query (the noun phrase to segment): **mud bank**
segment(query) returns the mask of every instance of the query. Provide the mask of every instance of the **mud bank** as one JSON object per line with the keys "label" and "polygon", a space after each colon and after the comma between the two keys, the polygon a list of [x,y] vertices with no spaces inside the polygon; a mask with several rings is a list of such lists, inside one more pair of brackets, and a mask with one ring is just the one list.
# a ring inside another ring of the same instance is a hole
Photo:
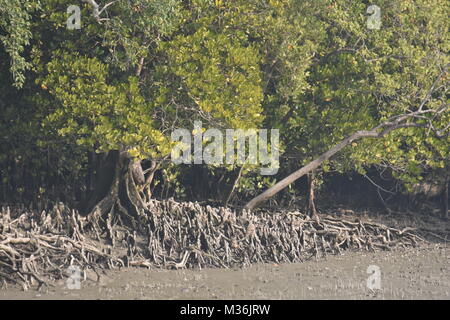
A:
{"label": "mud bank", "polygon": [[[391,251],[365,252],[346,252],[342,254],[323,257],[302,263],[282,264],[257,264],[245,269],[163,270],[132,268],[110,271],[100,277],[100,281],[96,282],[96,274],[87,272],[87,281],[82,281],[80,290],[68,290],[65,281],[60,281],[55,287],[45,288],[40,292],[32,291],[24,292],[17,288],[12,288],[0,290],[0,299],[450,299],[450,249],[448,244],[434,244],[416,248],[398,249]],[[367,269],[369,265],[379,266],[381,271],[381,289],[372,291],[367,288]]]}

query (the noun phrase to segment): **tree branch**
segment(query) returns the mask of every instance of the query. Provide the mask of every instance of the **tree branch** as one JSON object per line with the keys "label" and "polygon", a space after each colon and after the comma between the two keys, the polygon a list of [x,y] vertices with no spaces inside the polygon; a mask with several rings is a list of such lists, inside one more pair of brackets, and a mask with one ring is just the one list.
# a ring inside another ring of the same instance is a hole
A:
{"label": "tree branch", "polygon": [[[395,130],[412,127],[426,128],[434,132],[439,138],[442,131],[448,130],[448,126],[440,131],[436,130],[430,123],[424,123],[406,122],[412,119],[416,119],[421,115],[429,113],[441,113],[442,109],[434,110],[419,110],[417,111],[395,116],[367,131],[358,131],[347,137],[317,158],[298,170],[288,176],[247,203],[244,209],[248,210],[252,210],[261,203],[274,195],[304,175],[318,168],[323,162],[328,160],[337,153],[354,141],[364,138],[372,137],[373,138],[380,138]],[[444,106],[444,111],[448,109],[448,105]]]}
{"label": "tree branch", "polygon": [[100,15],[110,6],[115,3],[119,1],[120,0],[115,0],[110,2],[103,6],[103,7],[101,10],[99,4],[94,0],[81,0],[91,5],[93,9],[93,16],[99,24],[101,21],[110,20],[106,18],[100,18]]}

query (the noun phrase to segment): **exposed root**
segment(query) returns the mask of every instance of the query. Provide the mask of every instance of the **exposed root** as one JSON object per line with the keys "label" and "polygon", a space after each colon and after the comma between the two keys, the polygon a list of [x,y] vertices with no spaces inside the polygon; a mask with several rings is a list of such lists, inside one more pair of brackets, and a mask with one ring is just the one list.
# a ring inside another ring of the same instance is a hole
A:
{"label": "exposed root", "polygon": [[260,211],[256,213],[244,212],[240,215],[230,209],[205,206],[190,202],[180,203],[171,200],[165,201],[152,200],[144,207],[136,208],[139,214],[136,228],[132,229],[122,223],[127,211],[116,202],[105,219],[84,218],[60,203],[47,212],[28,211],[22,208],[3,208],[0,214],[0,278],[3,283],[15,283],[26,289],[32,286],[52,285],[52,281],[66,277],[65,270],[73,264],[81,268],[104,269],[125,266],[136,266],[161,268],[222,267],[243,266],[258,262],[300,262],[320,255],[333,254],[350,249],[368,250],[389,249],[399,246],[415,246],[424,240],[414,233],[412,228],[396,229],[378,223],[327,216],[314,219],[300,212],[274,212]]}
{"label": "exposed root", "polygon": [[0,215],[0,279],[7,279],[3,282],[10,282],[18,284],[25,290],[37,284],[39,289],[44,285],[51,286],[53,281],[65,277],[67,268],[72,265],[78,266],[83,270],[89,268],[106,268],[110,266],[118,266],[120,261],[101,249],[99,245],[89,238],[84,230],[85,219],[80,217],[76,212],[67,208],[63,204],[58,204],[47,214],[45,210],[40,213],[17,208],[10,210],[10,208],[2,208]]}

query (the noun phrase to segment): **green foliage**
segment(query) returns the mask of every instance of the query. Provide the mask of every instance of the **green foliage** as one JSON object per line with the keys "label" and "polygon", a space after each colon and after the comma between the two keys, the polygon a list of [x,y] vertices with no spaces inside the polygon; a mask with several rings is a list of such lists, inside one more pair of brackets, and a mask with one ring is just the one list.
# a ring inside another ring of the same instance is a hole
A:
{"label": "green foliage", "polygon": [[[369,129],[392,116],[417,109],[420,105],[444,66],[449,63],[448,50],[448,5],[447,1],[382,1],[377,3],[382,13],[382,26],[380,30],[367,30],[365,13],[368,3],[342,0],[317,2],[311,5],[321,9],[311,18],[318,23],[309,23],[300,33],[308,33],[310,25],[316,25],[315,31],[318,35],[312,60],[303,62],[309,64],[306,90],[293,101],[286,99],[274,99],[275,103],[285,105],[288,123],[284,130],[285,138],[293,148],[289,151],[296,155],[304,163],[311,160],[351,133],[363,129]],[[449,140],[432,137],[431,133],[418,128],[401,129],[378,141],[371,140],[355,143],[324,169],[353,170],[364,172],[364,168],[376,164],[394,168],[402,179],[420,174],[416,167],[441,167],[449,156]],[[426,106],[435,109],[447,101],[442,88],[436,91]],[[449,111],[433,121],[437,128],[444,128],[449,122]],[[289,11],[289,15],[295,15],[295,11]]]}
{"label": "green foliage", "polygon": [[[448,0],[380,0],[382,24],[379,30],[368,29],[366,12],[369,2],[348,0],[247,0],[225,1],[195,0],[186,1],[166,0],[116,1],[102,13],[100,23],[93,17],[91,4],[81,1],[82,30],[66,29],[67,7],[73,3],[69,0],[49,0],[41,3],[29,0],[0,0],[0,73],[13,75],[13,84],[7,76],[0,79],[0,110],[4,116],[1,131],[4,143],[15,137],[27,143],[14,142],[12,149],[3,147],[0,162],[9,168],[18,156],[28,161],[45,146],[69,146],[61,152],[61,159],[69,159],[72,153],[79,156],[62,170],[85,170],[83,152],[94,150],[98,152],[125,149],[135,158],[166,158],[170,152],[170,132],[177,127],[192,128],[193,120],[202,120],[205,128],[278,128],[281,132],[281,150],[285,152],[282,164],[290,171],[311,160],[356,130],[369,129],[390,117],[419,108],[444,66],[449,63]],[[411,183],[419,179],[424,170],[449,167],[450,140],[437,138],[423,128],[405,128],[391,133],[383,139],[370,139],[354,143],[322,167],[324,171],[354,171],[362,173],[370,166],[390,167],[397,177]],[[443,84],[448,84],[448,72],[437,85],[424,107],[435,110],[449,101]],[[252,165],[242,169],[249,179],[243,178],[238,188],[241,192],[273,184],[273,179],[254,177]],[[437,118],[422,118],[423,123],[431,120],[437,129],[443,129],[450,121],[448,109]],[[164,172],[178,190],[183,190],[177,181],[181,173],[172,167]],[[19,95],[15,87],[24,87]]]}
{"label": "green foliage", "polygon": [[127,149],[133,156],[141,158],[158,156],[158,152],[167,152],[168,144],[162,134],[153,125],[151,104],[145,101],[140,92],[137,79],[131,76],[125,81],[110,84],[108,80],[108,66],[93,58],[80,57],[66,54],[59,58],[56,58],[47,65],[48,74],[42,83],[56,99],[61,104],[47,116],[48,125],[59,127],[58,133],[63,136],[69,135],[74,137],[79,145],[96,146],[98,152]]}
{"label": "green foliage", "polygon": [[[261,76],[258,63],[259,59],[257,51],[251,46],[244,46],[226,34],[220,34],[203,27],[191,35],[177,37],[172,41],[164,44],[161,48],[168,57],[168,67],[163,67],[164,73],[170,72],[176,76],[185,92],[176,92],[191,99],[182,103],[189,104],[210,115],[225,125],[235,128],[255,128],[262,121],[261,111],[262,113],[261,102],[263,97],[261,85]],[[174,94],[163,89],[162,94]],[[167,102],[168,97],[157,97]]]}
{"label": "green foliage", "polygon": [[109,64],[117,66],[123,72],[140,64],[140,60],[152,58],[156,46],[178,29],[182,19],[181,12],[181,5],[180,1],[174,0],[138,0],[136,1],[119,1],[112,6],[111,17],[104,25],[103,38],[103,46],[107,48],[110,54],[105,61]]}
{"label": "green foliage", "polygon": [[9,54],[11,61],[10,71],[13,77],[15,87],[19,88],[23,86],[25,79],[24,72],[31,67],[30,63],[24,56],[25,47],[30,44],[31,32],[31,14],[40,8],[40,2],[35,0],[0,0],[0,41],[4,47],[4,50]]}

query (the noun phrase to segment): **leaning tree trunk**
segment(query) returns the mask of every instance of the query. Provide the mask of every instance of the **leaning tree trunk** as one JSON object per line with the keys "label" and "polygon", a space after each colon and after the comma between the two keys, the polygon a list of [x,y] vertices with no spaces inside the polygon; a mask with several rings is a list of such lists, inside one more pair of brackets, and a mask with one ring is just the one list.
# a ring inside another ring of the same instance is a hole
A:
{"label": "leaning tree trunk", "polygon": [[257,206],[288,186],[289,185],[306,174],[318,168],[324,161],[328,160],[337,153],[352,142],[362,137],[369,136],[373,136],[377,134],[377,132],[370,132],[362,131],[356,133],[349,137],[348,137],[332,148],[320,156],[303,167],[280,181],[273,186],[262,193],[247,203],[244,209],[249,210],[253,210]]}
{"label": "leaning tree trunk", "polygon": [[436,117],[448,109],[448,104],[436,110],[431,109],[427,110],[423,110],[423,106],[427,100],[425,99],[419,110],[393,117],[370,130],[358,131],[347,137],[330,149],[306,165],[280,181],[259,195],[254,198],[245,205],[244,210],[252,210],[260,204],[288,186],[298,179],[321,166],[321,164],[329,159],[354,141],[364,138],[380,138],[393,131],[398,129],[411,127],[428,129],[429,132],[433,132],[437,138],[447,137],[450,133],[446,133],[450,129],[450,125],[441,130],[436,129],[431,123],[419,123],[410,121],[417,119],[423,119],[425,114],[430,114]]}

